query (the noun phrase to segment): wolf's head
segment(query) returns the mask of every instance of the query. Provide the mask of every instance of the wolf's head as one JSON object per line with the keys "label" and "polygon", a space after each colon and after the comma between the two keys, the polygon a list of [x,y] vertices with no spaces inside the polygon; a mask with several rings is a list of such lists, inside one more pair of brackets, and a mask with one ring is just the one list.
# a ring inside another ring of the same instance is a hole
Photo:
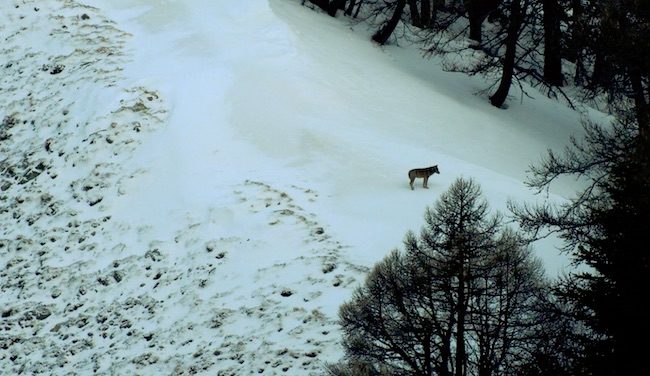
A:
{"label": "wolf's head", "polygon": [[435,173],[440,174],[438,167],[438,165],[435,165],[428,168],[426,169],[431,173],[429,174],[433,174]]}

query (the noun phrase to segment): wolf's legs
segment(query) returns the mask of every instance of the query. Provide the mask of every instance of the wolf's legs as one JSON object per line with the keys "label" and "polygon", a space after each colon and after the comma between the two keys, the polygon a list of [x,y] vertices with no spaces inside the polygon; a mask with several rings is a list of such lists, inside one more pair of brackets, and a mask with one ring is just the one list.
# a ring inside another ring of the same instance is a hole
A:
{"label": "wolf's legs", "polygon": [[428,184],[428,177],[424,177],[423,186],[424,188],[428,189],[427,182]]}
{"label": "wolf's legs", "polygon": [[411,190],[414,190],[413,184],[415,180],[415,178],[413,177],[410,178],[410,182],[409,184],[411,188]]}

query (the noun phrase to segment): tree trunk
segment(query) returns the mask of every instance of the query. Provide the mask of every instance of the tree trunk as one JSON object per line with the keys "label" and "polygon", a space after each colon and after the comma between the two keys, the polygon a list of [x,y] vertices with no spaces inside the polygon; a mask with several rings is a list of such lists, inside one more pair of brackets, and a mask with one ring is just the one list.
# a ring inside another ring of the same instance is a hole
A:
{"label": "tree trunk", "polygon": [[467,310],[465,294],[465,280],[464,276],[465,272],[465,266],[461,256],[460,270],[458,277],[457,300],[458,298],[456,313],[457,326],[456,335],[455,373],[455,376],[465,376],[466,349],[465,348],[465,319]]}
{"label": "tree trunk", "polygon": [[420,15],[418,9],[417,4],[417,0],[408,0],[410,13],[411,15],[411,21],[413,26],[418,27],[422,27],[422,23]]}
{"label": "tree trunk", "polygon": [[516,50],[520,27],[523,20],[520,0],[512,0],[510,12],[509,23],[506,40],[506,50],[503,64],[501,81],[497,90],[490,98],[491,104],[496,107],[501,107],[507,97],[512,81],[516,57]]}
{"label": "tree trunk", "polygon": [[488,15],[497,9],[503,0],[462,0],[467,13],[470,29],[469,38],[480,43],[482,40],[482,25]]}
{"label": "tree trunk", "polygon": [[465,0],[464,2],[468,17],[470,30],[469,31],[469,38],[476,41],[480,43],[482,40],[482,24],[485,18],[481,14],[479,6],[476,2],[478,0]]}
{"label": "tree trunk", "polygon": [[350,16],[352,15],[354,7],[356,4],[356,0],[350,0],[347,7],[345,11],[345,15]]}
{"label": "tree trunk", "polygon": [[492,372],[489,357],[489,353],[486,349],[488,346],[487,342],[484,338],[482,341],[479,341],[479,347],[480,347],[479,351],[478,372],[478,376],[491,376]]}
{"label": "tree trunk", "polygon": [[329,0],[309,0],[310,2],[314,4],[320,8],[324,11],[328,12],[329,10]]}
{"label": "tree trunk", "polygon": [[328,11],[328,15],[335,17],[338,10],[341,9],[341,10],[345,8],[345,4],[346,0],[329,0]]}
{"label": "tree trunk", "polygon": [[590,81],[590,85],[595,88],[598,87],[608,87],[611,81],[610,78],[611,78],[608,59],[605,54],[602,50],[597,50],[595,54],[592,75]]}
{"label": "tree trunk", "polygon": [[441,362],[438,368],[438,372],[440,376],[452,376],[449,368],[450,364],[451,354],[451,332],[447,332],[442,340],[442,344],[440,352]]}
{"label": "tree trunk", "polygon": [[421,9],[420,13],[422,26],[424,28],[429,28],[431,25],[431,5],[430,0],[421,0]]}
{"label": "tree trunk", "polygon": [[586,70],[584,66],[583,47],[583,40],[585,31],[583,18],[584,16],[584,10],[582,4],[582,0],[571,0],[572,22],[572,28],[570,32],[570,46],[567,52],[567,58],[575,63],[574,85],[583,85],[586,81]]}
{"label": "tree trunk", "polygon": [[581,86],[585,84],[587,75],[586,70],[584,66],[582,53],[579,53],[576,57],[575,67],[574,84],[577,86]]}
{"label": "tree trunk", "polygon": [[543,0],[544,43],[544,78],[547,83],[556,86],[562,86],[563,80],[561,58],[561,48],[560,11],[558,0]]}
{"label": "tree trunk", "polygon": [[424,331],[423,340],[423,345],[424,367],[425,375],[429,376],[433,376],[432,361],[433,361],[432,356],[431,341],[432,331],[428,328]]}
{"label": "tree trunk", "polygon": [[379,30],[373,35],[372,40],[376,42],[381,45],[385,44],[395,29],[399,22],[403,13],[404,8],[406,4],[406,0],[398,0],[394,13],[390,20]]}
{"label": "tree trunk", "polygon": [[432,0],[431,8],[431,12],[430,25],[433,26],[437,18],[437,13],[442,7],[443,9],[445,4],[444,0]]}
{"label": "tree trunk", "polygon": [[354,13],[353,18],[357,18],[361,9],[362,5],[364,0],[359,0],[359,2],[357,6],[356,12]]}
{"label": "tree trunk", "polygon": [[643,85],[642,78],[636,67],[628,68],[628,73],[630,77],[630,80],[633,91],[633,95],[635,107],[635,112],[639,130],[639,135],[646,141],[648,140],[650,125],[650,105],[646,99],[646,94]]}

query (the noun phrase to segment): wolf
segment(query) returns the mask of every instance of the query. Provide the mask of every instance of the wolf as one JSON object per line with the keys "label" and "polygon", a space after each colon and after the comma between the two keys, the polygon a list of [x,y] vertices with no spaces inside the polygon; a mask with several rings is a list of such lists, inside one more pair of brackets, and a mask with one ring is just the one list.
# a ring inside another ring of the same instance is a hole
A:
{"label": "wolf", "polygon": [[430,167],[424,168],[413,169],[408,172],[408,174],[410,181],[410,186],[412,191],[414,189],[413,184],[416,178],[423,178],[423,187],[428,189],[427,183],[430,176],[435,173],[440,174],[438,167],[438,164]]}

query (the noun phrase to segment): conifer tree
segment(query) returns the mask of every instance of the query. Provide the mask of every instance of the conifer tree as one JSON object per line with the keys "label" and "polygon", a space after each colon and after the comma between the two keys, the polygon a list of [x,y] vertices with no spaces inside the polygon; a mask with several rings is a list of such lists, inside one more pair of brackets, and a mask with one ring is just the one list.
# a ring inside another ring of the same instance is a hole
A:
{"label": "conifer tree", "polygon": [[345,361],[329,368],[336,375],[354,374],[353,369],[360,370],[365,374],[465,376],[475,374],[483,376],[515,374],[530,344],[531,333],[536,324],[533,312],[544,285],[540,265],[530,254],[530,250],[516,233],[503,227],[501,215],[491,215],[477,183],[472,180],[458,179],[425,214],[425,225],[418,236],[411,231],[406,234],[404,251],[395,250],[373,267],[365,282],[340,309],[340,320],[344,334],[343,343],[346,353]]}
{"label": "conifer tree", "polygon": [[650,374],[650,367],[644,356],[647,352],[647,346],[641,345],[650,335],[650,325],[644,303],[650,299],[650,254],[647,249],[646,237],[650,229],[650,149],[647,139],[641,133],[633,114],[616,121],[610,128],[604,128],[588,122],[585,126],[586,136],[584,141],[573,140],[562,155],[550,152],[540,165],[533,167],[529,184],[540,191],[544,190],[560,176],[572,175],[583,178],[586,187],[567,203],[559,205],[544,204],[540,206],[511,204],[512,211],[519,219],[522,228],[529,231],[537,238],[545,236],[546,232],[557,233],[565,242],[564,250],[571,255],[579,268],[564,280],[558,295],[571,309],[571,317],[584,328],[578,341],[584,350],[574,363],[579,364],[572,374],[607,375],[630,375]]}

